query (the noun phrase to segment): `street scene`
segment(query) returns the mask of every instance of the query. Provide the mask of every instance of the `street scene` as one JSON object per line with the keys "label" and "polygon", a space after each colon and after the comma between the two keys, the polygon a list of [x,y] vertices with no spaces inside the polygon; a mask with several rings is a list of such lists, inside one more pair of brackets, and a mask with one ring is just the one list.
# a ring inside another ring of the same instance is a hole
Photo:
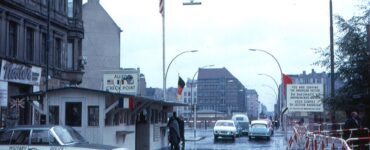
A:
{"label": "street scene", "polygon": [[335,150],[370,150],[370,0],[181,0],[0,0],[0,150],[171,150]]}

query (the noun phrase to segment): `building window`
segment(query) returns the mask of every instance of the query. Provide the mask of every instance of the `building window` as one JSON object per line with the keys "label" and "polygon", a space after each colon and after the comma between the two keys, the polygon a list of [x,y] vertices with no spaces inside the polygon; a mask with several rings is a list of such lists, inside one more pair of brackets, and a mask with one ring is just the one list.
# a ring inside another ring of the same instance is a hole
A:
{"label": "building window", "polygon": [[16,22],[10,21],[9,23],[8,40],[8,53],[10,57],[16,57],[17,55],[17,47],[18,26]]}
{"label": "building window", "polygon": [[33,29],[29,27],[27,27],[26,30],[26,59],[31,62],[34,60],[34,29]]}
{"label": "building window", "polygon": [[80,127],[81,125],[81,120],[82,116],[81,112],[82,108],[82,103],[80,102],[66,102],[66,108],[65,113],[66,117],[65,121],[66,125],[76,127]]}
{"label": "building window", "polygon": [[69,41],[67,45],[67,68],[69,69],[73,69],[73,46],[74,48],[73,43],[73,41]]}
{"label": "building window", "polygon": [[59,125],[59,106],[49,106],[49,122],[50,124]]}
{"label": "building window", "polygon": [[46,33],[41,33],[41,44],[40,48],[41,46],[40,55],[41,59],[40,57],[40,63],[43,65],[47,64],[46,63],[46,57],[45,59],[46,55],[47,42],[47,38]]}
{"label": "building window", "polygon": [[62,45],[62,40],[58,38],[55,40],[55,65],[57,68],[61,68],[61,61]]}
{"label": "building window", "polygon": [[99,106],[88,106],[88,126],[99,126]]}
{"label": "building window", "polygon": [[67,5],[67,16],[71,18],[74,17],[73,14],[73,0],[68,0]]}

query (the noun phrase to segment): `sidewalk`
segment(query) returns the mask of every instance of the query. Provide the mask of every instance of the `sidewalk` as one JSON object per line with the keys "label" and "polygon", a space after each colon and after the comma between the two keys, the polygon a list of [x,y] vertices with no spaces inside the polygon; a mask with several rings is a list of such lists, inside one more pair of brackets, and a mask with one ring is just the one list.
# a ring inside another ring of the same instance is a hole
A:
{"label": "sidewalk", "polygon": [[208,136],[206,134],[208,133],[209,135],[209,132],[213,132],[211,130],[201,129],[197,129],[196,131],[196,135],[194,138],[194,130],[191,128],[185,128],[185,134],[184,132],[185,140],[188,141],[199,141],[204,139]]}

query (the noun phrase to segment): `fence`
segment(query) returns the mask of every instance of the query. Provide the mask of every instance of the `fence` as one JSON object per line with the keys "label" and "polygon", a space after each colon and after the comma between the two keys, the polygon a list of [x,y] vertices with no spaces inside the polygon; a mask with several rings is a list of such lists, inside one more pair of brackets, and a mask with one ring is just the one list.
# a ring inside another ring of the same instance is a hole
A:
{"label": "fence", "polygon": [[[297,125],[293,127],[293,133],[288,142],[288,149],[295,149],[316,150],[339,149],[347,150],[358,149],[365,149],[366,147],[370,150],[370,132],[368,128],[348,129],[343,129],[344,123],[335,123],[337,124],[329,123],[324,123],[320,124],[314,124],[307,126],[309,127],[301,126]],[[308,128],[315,129],[310,131],[309,132]],[[336,130],[328,130],[333,128]],[[345,137],[348,140],[344,140]]]}

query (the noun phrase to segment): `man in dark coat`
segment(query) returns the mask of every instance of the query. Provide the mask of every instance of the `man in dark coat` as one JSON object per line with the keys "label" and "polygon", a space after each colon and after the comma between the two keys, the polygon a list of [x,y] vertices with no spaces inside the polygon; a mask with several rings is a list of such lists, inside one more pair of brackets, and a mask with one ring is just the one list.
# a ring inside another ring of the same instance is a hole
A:
{"label": "man in dark coat", "polygon": [[[359,117],[357,112],[356,111],[352,111],[350,117],[346,120],[344,125],[344,129],[354,129],[361,128],[361,119]],[[346,132],[345,131],[344,136],[345,139],[350,138],[350,132]],[[351,137],[358,137],[358,134],[356,134],[357,132],[356,133],[354,132]]]}
{"label": "man in dark coat", "polygon": [[170,118],[168,123],[167,125],[169,129],[168,141],[169,141],[171,148],[171,150],[179,150],[180,136],[179,126],[178,122],[176,118],[176,112],[174,112],[172,117]]}
{"label": "man in dark coat", "polygon": [[177,118],[177,120],[179,124],[180,138],[180,139],[182,143],[182,145],[183,149],[185,145],[184,130],[184,121],[182,116],[181,116]]}

